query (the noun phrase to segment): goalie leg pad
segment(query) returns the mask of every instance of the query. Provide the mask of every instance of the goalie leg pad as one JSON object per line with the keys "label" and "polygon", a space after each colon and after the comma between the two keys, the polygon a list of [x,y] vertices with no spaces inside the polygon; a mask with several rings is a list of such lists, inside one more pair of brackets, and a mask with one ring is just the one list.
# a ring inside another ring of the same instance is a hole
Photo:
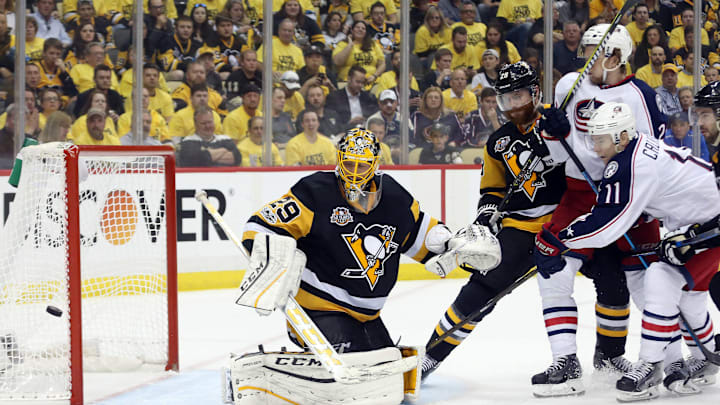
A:
{"label": "goalie leg pad", "polygon": [[299,288],[301,275],[305,266],[306,258],[303,252],[296,248],[296,241],[292,238],[284,236],[271,234],[258,234],[255,238],[248,268],[241,284],[239,296],[235,303],[239,305],[252,307],[256,309],[260,315],[268,315],[276,308],[284,308],[289,296],[295,296]]}
{"label": "goalie leg pad", "polygon": [[[289,352],[274,352],[272,353],[253,353],[231,358],[229,369],[224,370],[224,389],[223,398],[225,402],[237,405],[255,404],[276,405],[285,405],[293,403],[327,405],[333,404],[372,405],[398,405],[404,398],[403,374],[397,374],[371,381],[355,384],[342,384],[334,380],[329,372],[323,368],[318,358],[311,353]],[[351,353],[341,355],[347,366],[367,366],[401,359],[401,353],[396,346],[372,351]]]}

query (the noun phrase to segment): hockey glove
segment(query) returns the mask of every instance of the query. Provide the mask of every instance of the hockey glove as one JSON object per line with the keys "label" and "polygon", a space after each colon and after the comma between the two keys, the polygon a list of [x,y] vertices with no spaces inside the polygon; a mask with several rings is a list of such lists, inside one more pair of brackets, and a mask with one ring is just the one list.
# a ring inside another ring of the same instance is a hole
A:
{"label": "hockey glove", "polygon": [[680,247],[676,243],[684,241],[695,236],[695,229],[697,225],[690,228],[685,233],[671,233],[662,240],[658,248],[658,255],[661,261],[677,266],[682,266],[690,260],[695,255],[696,251],[692,245],[688,245]]}
{"label": "hockey glove", "polygon": [[565,112],[553,106],[546,105],[545,107],[540,107],[539,110],[541,116],[538,128],[541,133],[545,132],[544,136],[557,139],[566,137],[570,131],[571,128]]}
{"label": "hockey glove", "polygon": [[448,249],[445,253],[434,256],[425,263],[426,269],[442,277],[446,276],[449,272],[458,267],[468,271],[484,274],[493,269],[500,263],[502,255],[499,242],[486,227],[472,224],[455,233],[447,242]]}
{"label": "hockey glove", "polygon": [[489,203],[482,205],[478,208],[477,216],[475,222],[475,223],[486,227],[491,231],[493,235],[497,235],[502,227],[502,215],[498,214],[498,205],[496,204]]}
{"label": "hockey glove", "polygon": [[542,277],[547,279],[553,274],[562,270],[565,265],[565,260],[562,254],[567,248],[557,235],[550,231],[548,224],[544,224],[541,231],[536,235],[535,242],[534,257],[538,272]]}

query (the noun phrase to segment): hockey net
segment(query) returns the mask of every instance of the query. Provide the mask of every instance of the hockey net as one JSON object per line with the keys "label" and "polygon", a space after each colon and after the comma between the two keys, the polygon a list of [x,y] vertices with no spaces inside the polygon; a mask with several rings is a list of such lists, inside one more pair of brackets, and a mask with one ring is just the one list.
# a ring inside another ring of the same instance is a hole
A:
{"label": "hockey net", "polygon": [[0,236],[0,399],[68,400],[72,403],[82,403],[83,371],[128,371],[151,365],[168,370],[177,370],[177,285],[175,251],[175,197],[173,152],[171,147],[80,147],[70,144],[52,143],[22,149],[22,176],[4,228]]}

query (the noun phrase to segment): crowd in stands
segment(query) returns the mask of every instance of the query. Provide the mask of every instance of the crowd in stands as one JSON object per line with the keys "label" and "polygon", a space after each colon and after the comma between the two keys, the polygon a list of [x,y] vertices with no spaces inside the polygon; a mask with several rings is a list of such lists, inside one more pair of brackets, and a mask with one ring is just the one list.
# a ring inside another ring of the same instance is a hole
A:
{"label": "crowd in stands", "polygon": [[[143,144],[171,143],[176,148],[179,166],[263,166],[263,114],[272,114],[272,165],[326,165],[335,163],[335,142],[346,129],[361,125],[374,131],[382,142],[382,165],[398,163],[401,150],[399,104],[409,103],[410,162],[438,164],[479,163],[487,137],[507,121],[497,107],[494,88],[500,66],[524,59],[543,75],[552,74],[554,81],[585,64],[579,49],[583,33],[589,26],[610,21],[622,6],[624,0],[570,0],[553,2],[553,32],[544,32],[543,0],[411,0],[410,38],[400,38],[400,0],[273,0],[273,38],[263,39],[263,0],[224,0],[204,1],[144,0],[143,61],[135,61],[132,42],[133,0],[38,0],[30,4],[25,17],[26,137],[37,140],[44,131],[82,145],[126,145],[135,142],[131,129],[132,113],[133,69],[142,67]],[[636,43],[629,70],[656,90],[659,107],[669,116],[667,142],[679,145],[692,144],[687,112],[693,100],[693,6],[690,0],[645,0],[620,19]],[[14,118],[12,114],[16,14],[14,0],[0,0],[0,110],[0,167],[12,167]],[[703,1],[701,44],[702,84],[720,79],[718,0]],[[411,47],[409,100],[400,100],[400,45]],[[547,73],[542,66],[545,35],[553,35],[553,71]],[[272,112],[262,111],[263,76],[272,76]],[[272,45],[272,72],[263,72],[264,46]],[[713,145],[702,143],[704,156]]]}

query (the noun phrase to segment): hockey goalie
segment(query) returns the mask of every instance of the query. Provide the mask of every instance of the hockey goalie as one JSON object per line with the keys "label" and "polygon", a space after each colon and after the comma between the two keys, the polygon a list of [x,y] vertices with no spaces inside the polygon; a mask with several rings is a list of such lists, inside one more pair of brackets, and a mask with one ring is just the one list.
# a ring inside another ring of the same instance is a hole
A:
{"label": "hockey goalie", "polygon": [[473,224],[453,234],[444,224],[421,210],[418,201],[390,176],[378,170],[380,144],[372,132],[357,127],[348,131],[338,143],[336,172],[317,172],[301,179],[282,197],[265,205],[250,218],[244,229],[242,244],[250,253],[249,268],[241,285],[237,304],[255,308],[261,314],[268,314],[276,308],[283,310],[288,321],[288,337],[302,352],[259,352],[233,357],[225,375],[225,402],[237,404],[398,404],[405,399],[412,401],[419,395],[418,365],[423,356],[424,348],[396,346],[380,316],[380,311],[397,280],[401,253],[425,265],[426,269],[442,277],[457,267],[476,272],[487,272],[497,266],[501,258],[499,243],[487,228]]}

